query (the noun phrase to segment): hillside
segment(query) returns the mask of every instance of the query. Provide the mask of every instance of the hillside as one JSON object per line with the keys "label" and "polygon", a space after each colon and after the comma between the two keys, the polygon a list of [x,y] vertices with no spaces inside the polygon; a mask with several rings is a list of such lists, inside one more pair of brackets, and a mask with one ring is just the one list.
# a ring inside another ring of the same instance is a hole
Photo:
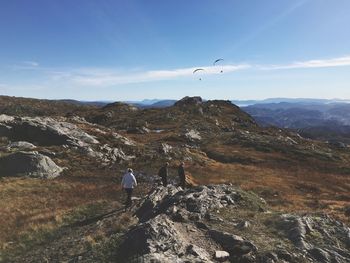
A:
{"label": "hillside", "polygon": [[311,102],[306,101],[304,102],[293,102],[267,103],[251,105],[246,107],[242,107],[243,110],[252,115],[259,124],[265,126],[273,126],[295,130],[303,136],[308,138],[329,141],[336,141],[348,144],[350,141],[350,104],[342,102],[323,102],[319,101]]}
{"label": "hillside", "polygon": [[[140,184],[135,193],[143,201],[146,193],[156,185],[158,168],[166,161],[170,162],[170,183],[177,184],[176,168],[180,161],[185,161],[186,171],[193,185],[231,184],[241,191],[252,191],[264,199],[269,210],[284,214],[291,214],[302,217],[304,213],[327,215],[325,223],[334,226],[336,220],[349,225],[350,153],[348,148],[303,138],[297,133],[277,128],[267,128],[259,126],[252,117],[228,101],[204,101],[199,97],[187,97],[166,108],[141,109],[124,103],[114,103],[98,107],[28,99],[8,97],[1,106],[0,125],[0,161],[2,165],[0,187],[1,196],[0,207],[1,219],[0,230],[1,254],[4,260],[36,262],[38,255],[45,254],[48,259],[63,257],[69,261],[68,254],[73,258],[91,258],[82,252],[106,245],[102,250],[109,249],[112,234],[119,237],[135,224],[133,214],[121,214],[117,211],[122,205],[124,195],[119,186],[121,176],[127,167],[132,167]],[[262,228],[251,205],[239,211],[256,224]],[[268,251],[268,246],[256,241],[260,250]],[[285,234],[277,229],[272,239]],[[255,240],[257,233],[253,231],[248,239]],[[55,252],[43,244],[54,244]],[[79,241],[74,246],[68,238]],[[11,163],[22,163],[21,169]],[[48,179],[52,174],[55,170],[55,179]],[[317,215],[312,221],[320,223]]]}

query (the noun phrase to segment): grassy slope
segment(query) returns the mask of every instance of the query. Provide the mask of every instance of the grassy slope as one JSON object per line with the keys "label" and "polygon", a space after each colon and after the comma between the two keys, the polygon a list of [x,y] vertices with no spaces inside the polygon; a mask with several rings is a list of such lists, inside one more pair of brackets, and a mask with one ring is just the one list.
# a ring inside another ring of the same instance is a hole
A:
{"label": "grassy slope", "polygon": [[[231,106],[225,104],[218,111],[204,106],[204,116],[195,108],[183,109],[174,107],[166,109],[150,109],[142,111],[131,111],[120,112],[114,109],[112,118],[101,122],[137,142],[139,152],[135,162],[103,168],[97,161],[69,151],[65,152],[54,161],[69,168],[65,175],[55,180],[45,181],[32,179],[10,178],[1,179],[0,186],[0,240],[1,248],[10,251],[14,249],[29,249],[34,240],[45,240],[48,233],[54,233],[69,217],[73,218],[83,210],[90,215],[101,213],[110,209],[114,201],[122,201],[123,195],[119,188],[118,178],[126,166],[131,165],[135,170],[155,174],[167,157],[158,153],[155,145],[161,142],[165,142],[184,151],[191,161],[186,161],[186,170],[200,184],[228,182],[239,185],[244,189],[253,190],[261,195],[275,208],[287,211],[316,211],[327,212],[349,224],[349,218],[345,217],[343,208],[350,204],[349,194],[350,190],[350,154],[348,150],[328,149],[322,143],[311,141],[300,141],[300,146],[288,146],[277,143],[250,141],[238,136],[237,130],[249,130],[251,134],[266,134],[275,138],[279,134],[277,130],[262,130],[254,125],[249,117]],[[185,129],[198,129],[204,136],[199,148],[184,149],[185,140],[181,134]],[[146,124],[151,129],[166,129],[160,133],[139,134],[133,135],[125,133],[124,128]],[[90,108],[80,112],[84,117],[105,114],[104,109],[95,110]],[[171,162],[171,176],[176,178],[176,166],[181,158],[173,154]],[[118,145],[109,134],[103,136],[96,133],[101,142]],[[235,117],[235,132],[221,133],[223,129],[230,126]],[[147,184],[139,188],[142,196],[147,189]],[[223,163],[222,156],[230,157],[228,161]],[[208,158],[209,152],[214,153],[214,159]],[[92,127],[83,127],[88,131],[93,132]],[[148,155],[151,150],[156,156]],[[310,150],[313,146],[317,150]],[[219,126],[215,125],[218,119]]]}

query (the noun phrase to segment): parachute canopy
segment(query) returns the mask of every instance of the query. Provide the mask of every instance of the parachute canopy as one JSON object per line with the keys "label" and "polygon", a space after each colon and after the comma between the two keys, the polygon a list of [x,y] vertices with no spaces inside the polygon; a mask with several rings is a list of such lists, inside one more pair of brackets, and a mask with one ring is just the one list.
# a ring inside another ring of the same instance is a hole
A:
{"label": "parachute canopy", "polygon": [[[194,70],[193,73],[194,74],[201,71],[206,71],[202,68],[198,68]],[[200,77],[199,80],[202,80]]]}
{"label": "parachute canopy", "polygon": [[198,68],[194,70],[193,73],[194,74],[199,71],[204,71],[204,69],[200,68]]}
{"label": "parachute canopy", "polygon": [[217,65],[215,64],[217,63],[224,60],[225,59],[220,58],[218,59],[216,59],[213,64],[213,65]]}

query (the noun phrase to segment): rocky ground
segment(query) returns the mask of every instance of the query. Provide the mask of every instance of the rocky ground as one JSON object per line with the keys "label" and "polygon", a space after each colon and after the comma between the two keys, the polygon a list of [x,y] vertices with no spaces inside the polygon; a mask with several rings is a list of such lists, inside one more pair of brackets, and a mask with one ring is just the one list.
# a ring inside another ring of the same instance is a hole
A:
{"label": "rocky ground", "polygon": [[[121,208],[93,217],[84,219],[62,227],[54,240],[50,240],[38,249],[26,254],[25,258],[21,257],[12,262],[62,262],[270,262],[337,262],[344,263],[350,261],[350,228],[326,215],[320,214],[287,214],[277,211],[271,210],[263,199],[254,194],[229,185],[216,185],[200,186],[185,190],[171,185],[167,187],[158,186],[142,199],[134,200],[134,206],[126,212]],[[96,239],[96,233],[104,234],[104,238]]]}
{"label": "rocky ground", "polygon": [[[250,116],[228,101],[203,101],[198,97],[186,97],[171,107],[159,109],[142,109],[122,103],[113,103],[103,107],[71,105],[67,102],[57,102],[20,99],[20,106],[8,98],[0,107],[0,155],[0,261],[29,262],[74,262],[80,260],[87,262],[107,262],[139,257],[151,262],[152,257],[159,262],[186,262],[228,260],[235,262],[288,262],[347,262],[349,248],[348,227],[350,212],[350,152],[348,148],[303,138],[296,133],[280,129],[259,127]],[[156,185],[158,168],[166,162],[170,162],[170,183],[177,185],[176,166],[184,160],[189,184],[200,186],[184,191],[177,187],[157,188],[145,198],[145,193]],[[127,167],[133,167],[140,185],[136,193],[142,199],[136,202],[133,210],[126,213],[120,211],[123,194],[119,186],[121,176]],[[264,197],[264,201],[250,191]]]}
{"label": "rocky ground", "polygon": [[139,220],[138,225],[125,234],[115,256],[122,262],[126,258],[138,255],[147,262],[218,262],[222,261],[239,262],[350,262],[350,228],[340,222],[333,220],[326,215],[296,214],[285,214],[269,210],[264,200],[255,195],[227,185],[208,185],[185,190],[171,186],[167,188],[162,187],[152,191],[136,210],[135,214]]}

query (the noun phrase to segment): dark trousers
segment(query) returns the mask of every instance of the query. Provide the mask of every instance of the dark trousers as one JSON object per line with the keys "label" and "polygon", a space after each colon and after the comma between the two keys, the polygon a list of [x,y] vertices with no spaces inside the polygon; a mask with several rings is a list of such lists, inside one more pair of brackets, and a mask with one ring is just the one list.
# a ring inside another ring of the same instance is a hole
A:
{"label": "dark trousers", "polygon": [[163,176],[161,177],[163,186],[165,186],[166,187],[168,183],[167,182],[167,177],[165,176]]}
{"label": "dark trousers", "polygon": [[125,203],[125,208],[130,207],[132,203],[132,200],[131,200],[133,189],[131,188],[124,188],[126,192],[127,196]]}

